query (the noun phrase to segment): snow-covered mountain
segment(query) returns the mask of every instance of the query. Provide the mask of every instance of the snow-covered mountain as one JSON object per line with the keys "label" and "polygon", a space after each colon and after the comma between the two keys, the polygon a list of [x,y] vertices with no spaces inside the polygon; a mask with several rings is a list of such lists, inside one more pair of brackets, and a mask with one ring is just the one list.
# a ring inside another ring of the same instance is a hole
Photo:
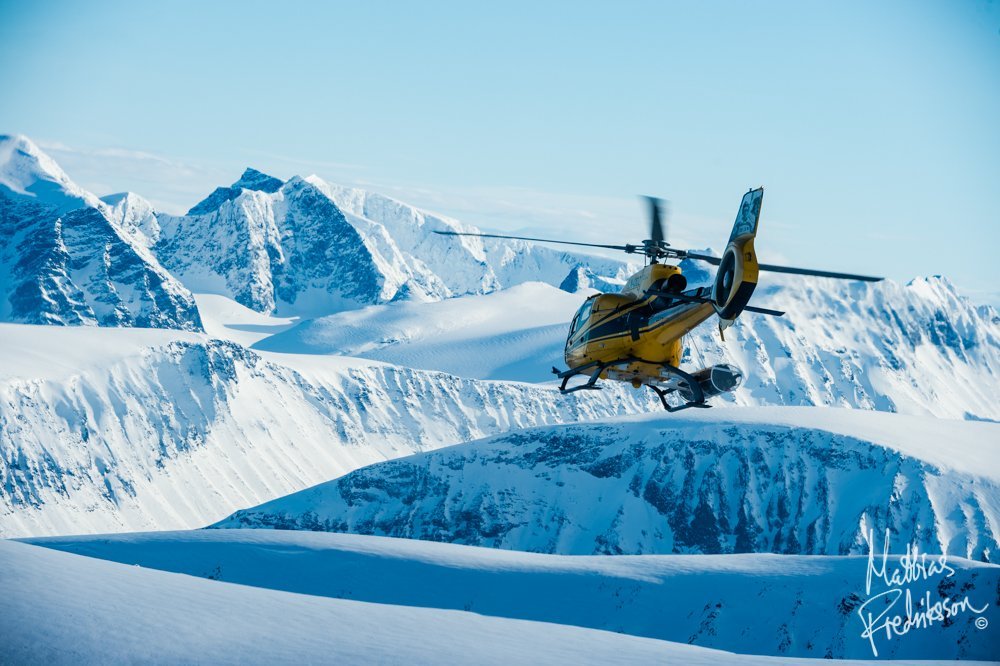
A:
{"label": "snow-covered mountain", "polygon": [[[761,405],[823,405],[958,418],[1000,419],[1000,404],[990,387],[1000,386],[1000,318],[992,307],[971,305],[945,278],[918,279],[905,286],[896,283],[854,284],[818,278],[781,278],[765,275],[759,303],[788,311],[781,319],[746,313],[722,340],[713,321],[706,322],[688,336],[685,363],[693,369],[726,362],[743,370],[747,381],[733,393],[713,398],[714,404]],[[466,296],[428,304],[410,302],[384,304],[312,319],[257,342],[255,348],[281,352],[357,356],[423,369],[439,370],[467,377],[539,382],[551,379],[549,367],[561,364],[567,326],[582,298],[536,281],[484,296]]]}
{"label": "snow-covered mountain", "polygon": [[397,286],[387,281],[361,236],[330,199],[299,177],[272,189],[275,180],[257,177],[249,171],[230,188],[219,190],[192,210],[200,214],[177,217],[158,215],[160,233],[153,249],[162,263],[196,292],[223,294],[252,309],[265,313],[322,314],[387,300],[394,296]]}
{"label": "snow-covered mountain", "polygon": [[471,380],[362,360],[286,355],[262,355],[237,344],[194,333],[0,325],[0,445],[0,536],[200,527],[241,508],[324,481],[370,463],[531,425],[576,421],[651,409],[650,396],[616,391],[564,398],[550,387]]}
{"label": "snow-covered mountain", "polygon": [[163,268],[147,248],[121,229],[108,205],[73,184],[57,165],[25,137],[0,135],[0,320],[42,324],[132,327],[151,327],[201,330],[201,323],[192,294]]}
{"label": "snow-covered mountain", "polygon": [[97,197],[75,184],[51,157],[46,154],[27,138],[21,135],[0,135],[0,194],[10,198],[29,200],[58,214],[83,207],[101,207]]}
{"label": "snow-covered mountain", "polygon": [[150,220],[141,202],[126,202],[119,214],[123,219],[139,219],[139,235],[166,266],[194,291],[226,295],[257,312],[313,316],[394,300],[437,301],[454,295],[486,293],[535,279],[572,289],[620,285],[629,268],[625,262],[580,255],[522,243],[437,235],[433,231],[475,230],[377,194],[331,185],[314,176],[283,181],[249,168],[232,186],[219,188],[183,216],[156,215]]}
{"label": "snow-covered mountain", "polygon": [[[116,576],[105,581],[110,588],[120,587],[125,571],[154,569],[200,578],[215,586],[265,589],[289,592],[318,601],[331,598],[389,606],[446,609],[496,618],[507,618],[571,626],[732,652],[800,658],[872,658],[871,642],[883,659],[989,659],[1000,629],[1000,608],[993,602],[1000,579],[1000,566],[948,557],[952,575],[937,574],[908,586],[915,600],[929,592],[933,601],[967,597],[981,614],[966,610],[947,623],[936,623],[902,637],[863,639],[862,604],[886,586],[876,579],[871,590],[866,590],[867,558],[784,556],[753,554],[718,556],[558,556],[370,536],[265,530],[204,530],[198,531],[33,539],[31,544],[121,563]],[[64,566],[83,567],[83,562],[36,549],[41,560],[62,559]],[[0,552],[0,566],[24,567],[14,552]],[[888,557],[889,568],[902,568],[900,556]],[[980,616],[987,623],[983,630],[974,623]]]}
{"label": "snow-covered mountain", "polygon": [[746,371],[747,381],[732,397],[739,404],[831,405],[954,418],[1000,419],[1000,402],[996,398],[1000,380],[1000,316],[991,306],[978,306],[961,296],[945,277],[918,278],[905,285],[890,281],[875,283],[856,283],[818,278],[784,278],[764,274],[753,303],[788,312],[780,318],[745,313],[736,326],[726,332],[725,343],[709,321],[689,338],[684,361],[697,368],[726,361]]}
{"label": "snow-covered mountain", "polygon": [[655,414],[590,424],[570,424],[512,432],[481,441],[374,465],[293,495],[236,513],[215,527],[257,527],[355,532],[550,553],[582,554],[713,553],[760,552],[837,555],[866,553],[865,534],[892,532],[891,552],[903,552],[908,544],[918,544],[921,550],[995,562],[1000,550],[1000,424],[818,408],[716,409],[688,416]]}
{"label": "snow-covered mountain", "polygon": [[407,265],[425,266],[445,283],[451,295],[484,293],[530,281],[540,281],[572,291],[590,288],[617,290],[636,266],[627,262],[570,252],[520,241],[467,237],[447,237],[432,233],[438,231],[478,232],[476,228],[462,224],[456,220],[419,209],[378,193],[330,184],[314,175],[306,179],[326,194],[343,210],[359,220],[359,228],[372,224],[369,237],[391,242],[391,254],[401,256]]}
{"label": "snow-covered mountain", "polygon": [[[231,187],[219,188],[184,216],[164,216],[138,195],[127,193],[97,199],[76,186],[41,151],[21,137],[2,141],[3,271],[2,319],[47,323],[199,329],[214,316],[203,308],[222,308],[240,320],[212,321],[208,337],[103,330],[95,335],[6,325],[0,439],[5,533],[51,533],[86,515],[85,530],[151,527],[187,527],[380,460],[530,425],[655,409],[648,393],[611,385],[604,394],[560,397],[548,387],[485,383],[481,379],[545,382],[551,365],[561,365],[564,325],[591,284],[606,288],[623,276],[627,264],[515,242],[432,234],[467,227],[380,195],[297,177],[285,182],[250,169]],[[1000,408],[988,388],[998,386],[1000,321],[994,309],[970,305],[944,278],[864,286],[817,279],[782,280],[768,275],[758,291],[761,304],[789,311],[781,320],[747,314],[722,343],[709,325],[694,333],[686,360],[692,367],[728,361],[744,369],[749,379],[735,394],[715,399],[743,405],[831,405],[959,418],[1000,419]],[[289,469],[279,474],[252,472],[207,485],[230,488],[197,510],[182,499],[175,510],[159,488],[140,501],[131,495],[137,483],[160,484],[160,471],[179,460],[196,471],[209,457],[229,455],[259,441],[263,458],[249,463]],[[704,266],[684,264],[693,283],[710,277]],[[330,442],[350,442],[350,447],[329,455]],[[271,311],[300,315],[301,319],[265,317]],[[304,450],[289,459],[283,445]],[[199,312],[188,288],[199,292]],[[185,284],[167,273],[154,254]]]}

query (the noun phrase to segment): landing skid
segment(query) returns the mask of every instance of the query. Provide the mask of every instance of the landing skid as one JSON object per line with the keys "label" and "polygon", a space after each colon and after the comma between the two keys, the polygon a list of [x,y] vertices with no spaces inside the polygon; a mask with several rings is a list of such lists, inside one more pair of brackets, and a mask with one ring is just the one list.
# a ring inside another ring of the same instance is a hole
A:
{"label": "landing skid", "polygon": [[[626,364],[639,363],[658,366],[668,374],[679,378],[690,392],[694,399],[677,406],[670,405],[667,401],[666,396],[677,391],[674,387],[663,389],[651,384],[645,384],[656,393],[666,411],[674,412],[693,407],[709,409],[710,405],[706,403],[704,393],[699,383],[689,374],[669,364],[652,362],[633,357],[628,357],[608,362],[594,361],[562,372],[553,366],[552,373],[562,380],[560,387],[561,393],[566,394],[584,390],[600,390],[604,387],[596,385],[601,373],[610,368]],[[568,381],[573,377],[587,374],[591,375],[585,383],[571,388],[567,388]]]}

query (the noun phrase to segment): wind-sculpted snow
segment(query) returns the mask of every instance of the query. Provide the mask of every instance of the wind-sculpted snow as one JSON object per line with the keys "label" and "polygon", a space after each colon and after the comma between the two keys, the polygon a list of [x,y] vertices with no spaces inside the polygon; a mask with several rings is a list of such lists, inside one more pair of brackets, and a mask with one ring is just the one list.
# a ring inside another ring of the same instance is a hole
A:
{"label": "wind-sculpted snow", "polygon": [[[0,644],[7,663],[67,665],[136,663],[231,664],[404,664],[411,665],[468,664],[506,666],[513,664],[621,665],[676,664],[692,666],[861,666],[865,661],[836,662],[739,654],[625,634],[613,625],[605,630],[487,615],[480,610],[497,608],[496,602],[475,596],[475,589],[438,589],[430,592],[442,608],[356,601],[208,580],[211,570],[182,575],[62,552],[23,543],[0,541]],[[644,575],[622,579],[549,575],[547,589],[573,590],[575,581],[619,612],[627,611],[629,601],[638,590],[641,603],[656,599]],[[281,565],[274,573],[297,577],[297,555],[310,555],[293,542],[261,546],[260,556],[272,555]],[[970,634],[963,626],[929,634],[924,645],[940,635],[961,637]],[[416,585],[427,590],[420,580],[406,579],[395,590],[401,595]],[[382,569],[392,577],[411,568],[398,561]],[[917,661],[893,662],[897,666],[930,666],[946,662]],[[351,570],[347,574],[378,585],[365,571]],[[657,606],[645,618],[654,625],[664,608]],[[468,600],[470,612],[448,605],[456,599]],[[954,653],[974,653],[982,647],[953,646]],[[941,645],[920,655],[943,654],[952,646]],[[546,604],[570,607],[565,599],[545,599]],[[312,583],[317,572],[310,566],[302,582]],[[457,577],[469,573],[481,580],[474,571],[451,571]],[[496,584],[510,583],[512,577],[499,576]],[[575,607],[571,610],[585,616],[587,607]],[[518,612],[530,612],[530,607],[514,605]],[[337,582],[320,574],[323,585]],[[509,596],[501,589],[500,602]]]}
{"label": "wind-sculpted snow", "polygon": [[[1000,610],[994,602],[1000,567],[948,557],[946,567],[905,585],[915,599],[959,603],[968,598],[969,606],[947,622],[936,622],[899,636],[864,638],[864,601],[883,590],[885,584],[876,577],[870,590],[866,587],[868,558],[758,555],[558,556],[370,536],[270,530],[205,530],[197,531],[34,539],[30,543],[77,554],[244,586],[381,604],[470,611],[483,615],[578,626],[734,652],[804,658],[873,658],[872,643],[882,659],[989,659],[1000,632]],[[888,571],[904,569],[899,555],[886,558]],[[878,598],[866,608],[883,609]],[[880,553],[871,564],[882,567]],[[902,613],[902,599],[894,608]]]}
{"label": "wind-sculpted snow", "polygon": [[[38,345],[46,345],[48,363],[61,369],[50,377],[16,372],[0,381],[0,536],[199,527],[244,507],[312,485],[367,464],[521,427],[594,418],[651,408],[646,396],[614,392],[565,399],[552,389],[520,384],[484,382],[366,362],[305,359],[300,370],[270,362],[237,344],[197,336],[159,346],[136,345],[119,356],[74,370],[74,360],[61,363],[57,342],[71,353],[90,339],[47,335],[45,329],[38,331]],[[86,329],[58,329],[51,333],[86,334]]]}
{"label": "wind-sculpted snow", "polygon": [[995,447],[1000,438],[1000,425],[839,410],[778,408],[763,410],[717,410],[689,417],[656,415],[621,421],[536,428],[368,467],[308,490],[236,513],[218,525],[352,532],[561,554],[731,553],[750,552],[841,555],[865,552],[864,535],[891,530],[893,552],[903,552],[907,544],[976,560],[996,561],[1000,526],[1000,471]]}
{"label": "wind-sculpted snow", "polygon": [[55,164],[23,137],[13,144],[0,136],[0,320],[43,324],[118,327],[154,327],[201,331],[201,323],[192,294],[170,275],[136,237],[119,225],[114,209],[71,183]]}

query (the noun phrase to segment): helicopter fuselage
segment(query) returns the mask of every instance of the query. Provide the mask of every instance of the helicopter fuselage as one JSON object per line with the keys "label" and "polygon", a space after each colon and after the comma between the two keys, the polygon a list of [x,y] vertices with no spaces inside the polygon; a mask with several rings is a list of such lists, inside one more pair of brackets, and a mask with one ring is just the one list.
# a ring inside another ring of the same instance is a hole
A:
{"label": "helicopter fuselage", "polygon": [[572,322],[565,348],[565,361],[571,369],[595,363],[611,363],[620,359],[624,362],[607,367],[600,373],[601,378],[630,382],[635,386],[664,384],[672,378],[663,372],[663,365],[679,366],[683,352],[683,336],[717,312],[711,303],[692,303],[671,298],[669,294],[701,296],[702,289],[683,292],[686,282],[679,267],[667,264],[652,263],[631,276],[620,293],[603,293],[592,296],[581,306]]}

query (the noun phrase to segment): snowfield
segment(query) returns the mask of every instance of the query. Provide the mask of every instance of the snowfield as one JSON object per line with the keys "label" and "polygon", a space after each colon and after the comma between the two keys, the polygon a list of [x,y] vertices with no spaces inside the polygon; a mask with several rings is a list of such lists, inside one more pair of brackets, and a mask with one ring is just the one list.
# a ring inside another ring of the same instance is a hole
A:
{"label": "snowfield", "polygon": [[530,282],[489,294],[454,298],[432,303],[406,302],[373,306],[311,320],[257,342],[254,349],[287,353],[328,354],[366,358],[418,369],[437,370],[458,376],[482,379],[543,382],[554,380],[550,368],[554,365],[562,366],[562,352],[569,323],[587,293],[569,293],[544,283]]}
{"label": "snowfield", "polygon": [[[565,557],[363,536],[257,530],[226,530],[40,539],[33,544],[0,543],[0,582],[8,592],[0,601],[0,631],[28,650],[41,650],[40,629],[55,635],[47,654],[55,658],[93,654],[170,661],[192,654],[212,663],[319,661],[437,663],[659,663],[786,663],[781,659],[737,656],[705,647],[797,657],[822,657],[837,653],[863,658],[872,654],[855,609],[866,598],[864,557],[720,556]],[[876,643],[882,658],[988,659],[1000,627],[1000,612],[994,604],[982,615],[990,625],[984,632],[975,628],[976,613],[958,617],[950,626],[939,625]],[[955,574],[946,581],[979,605],[990,604],[1000,577],[1000,567],[951,559]],[[70,618],[85,611],[88,621],[52,624],[47,618]],[[913,588],[938,595],[936,579]]]}

